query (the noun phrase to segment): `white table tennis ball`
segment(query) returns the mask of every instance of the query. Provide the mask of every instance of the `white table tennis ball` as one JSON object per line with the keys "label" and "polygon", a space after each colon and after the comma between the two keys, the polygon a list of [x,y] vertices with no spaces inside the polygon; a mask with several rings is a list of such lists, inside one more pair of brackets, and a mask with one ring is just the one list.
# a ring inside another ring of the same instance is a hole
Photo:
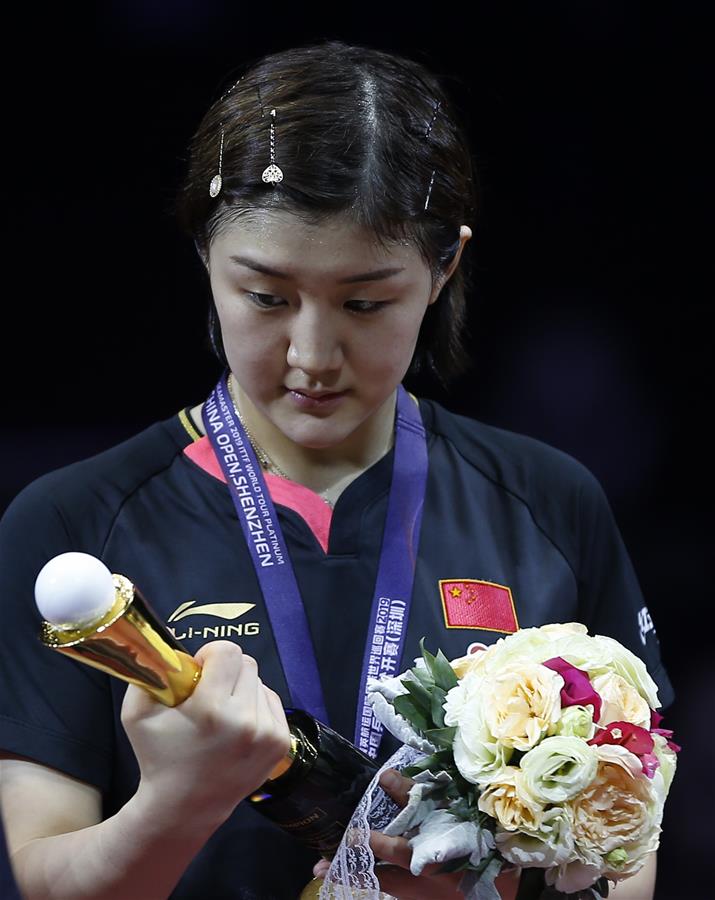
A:
{"label": "white table tennis ball", "polygon": [[46,621],[59,627],[71,628],[84,626],[98,620],[111,609],[115,601],[115,591],[111,572],[99,559],[86,553],[76,552],[67,552],[54,557],[42,568],[35,582],[35,600],[40,613]]}

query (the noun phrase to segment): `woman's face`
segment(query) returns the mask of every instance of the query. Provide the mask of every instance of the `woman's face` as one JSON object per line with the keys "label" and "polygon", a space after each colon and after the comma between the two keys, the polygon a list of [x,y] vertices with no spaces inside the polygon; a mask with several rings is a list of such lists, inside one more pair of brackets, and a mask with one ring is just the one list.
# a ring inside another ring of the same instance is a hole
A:
{"label": "woman's face", "polygon": [[[341,217],[315,227],[286,212],[258,212],[224,228],[212,241],[208,262],[210,280],[229,366],[243,393],[258,411],[291,440],[308,448],[336,447],[388,402],[410,365],[422,320],[428,305],[434,301],[447,278],[432,286],[429,269],[412,245],[392,245],[389,251],[379,249],[368,233]],[[462,227],[463,240],[448,275],[456,266],[462,248],[472,232]]]}

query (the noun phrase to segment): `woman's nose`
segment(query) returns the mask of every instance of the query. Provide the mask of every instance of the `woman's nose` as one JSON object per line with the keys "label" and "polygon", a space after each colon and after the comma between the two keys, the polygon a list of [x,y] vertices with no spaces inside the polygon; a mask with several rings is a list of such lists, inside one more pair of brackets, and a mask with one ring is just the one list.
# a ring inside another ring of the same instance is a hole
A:
{"label": "woman's nose", "polygon": [[293,323],[287,356],[287,363],[294,368],[298,368],[315,377],[340,369],[343,363],[342,341],[324,313],[314,311],[298,315]]}

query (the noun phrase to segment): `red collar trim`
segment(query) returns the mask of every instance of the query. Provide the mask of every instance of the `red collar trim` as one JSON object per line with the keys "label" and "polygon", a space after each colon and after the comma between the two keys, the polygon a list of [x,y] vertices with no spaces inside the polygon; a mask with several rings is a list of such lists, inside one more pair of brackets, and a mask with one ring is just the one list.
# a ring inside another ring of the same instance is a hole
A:
{"label": "red collar trim", "polygon": [[[263,473],[273,502],[292,509],[306,521],[323,550],[327,554],[330,528],[333,510],[321,497],[310,489],[298,483],[271,473]],[[208,438],[204,436],[187,446],[184,450],[185,455],[193,462],[209,474],[226,484],[225,477]]]}

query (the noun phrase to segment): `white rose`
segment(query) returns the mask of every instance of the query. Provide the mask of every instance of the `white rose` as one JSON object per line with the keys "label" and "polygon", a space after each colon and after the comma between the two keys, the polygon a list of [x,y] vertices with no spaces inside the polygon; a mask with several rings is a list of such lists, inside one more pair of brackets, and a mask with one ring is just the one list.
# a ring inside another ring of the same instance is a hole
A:
{"label": "white rose", "polygon": [[562,865],[572,859],[574,854],[574,845],[571,829],[570,811],[565,807],[555,806],[543,812],[537,828],[523,831],[509,831],[499,828],[495,836],[497,848],[504,858],[515,865],[523,868],[532,867],[545,868]]}
{"label": "white rose", "polygon": [[453,745],[453,751],[455,763],[461,775],[469,782],[482,785],[489,783],[493,776],[506,765],[513,751],[504,745],[496,741],[487,728],[480,710],[476,705],[466,711],[457,730]]}
{"label": "white rose", "polygon": [[593,708],[590,704],[585,706],[577,705],[567,707],[562,710],[559,720],[552,727],[549,731],[549,735],[573,736],[588,741],[594,736],[596,726],[593,720]]}
{"label": "white rose", "polygon": [[654,742],[654,752],[658,759],[660,764],[659,770],[664,782],[664,795],[667,796],[674,776],[677,764],[677,755],[668,745],[667,740],[664,736],[656,734],[652,734]]}
{"label": "white rose", "polygon": [[577,794],[590,784],[596,774],[598,761],[596,749],[577,738],[565,736],[547,737],[538,745],[523,756],[520,763],[526,788],[541,805],[564,802]]}
{"label": "white rose", "polygon": [[567,894],[575,893],[589,888],[605,873],[606,869],[605,863],[598,854],[592,854],[589,862],[579,859],[546,870],[545,877],[547,885],[553,885],[557,890]]}
{"label": "white rose", "polygon": [[649,674],[644,661],[611,637],[596,635],[594,639],[602,649],[608,660],[608,668],[625,678],[647,702],[651,709],[655,709],[660,706],[657,686]]}

